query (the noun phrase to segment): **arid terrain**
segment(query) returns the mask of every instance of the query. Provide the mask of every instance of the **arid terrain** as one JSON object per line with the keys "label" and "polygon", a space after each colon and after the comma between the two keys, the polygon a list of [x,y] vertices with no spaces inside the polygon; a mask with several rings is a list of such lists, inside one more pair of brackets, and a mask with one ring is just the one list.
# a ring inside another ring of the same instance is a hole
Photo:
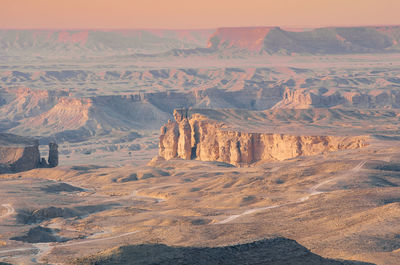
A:
{"label": "arid terrain", "polygon": [[[0,30],[0,262],[11,264],[400,264],[400,26],[379,27],[303,29],[261,28],[228,28],[186,31],[150,30],[113,31]],[[54,161],[54,141],[58,144],[57,167]]]}

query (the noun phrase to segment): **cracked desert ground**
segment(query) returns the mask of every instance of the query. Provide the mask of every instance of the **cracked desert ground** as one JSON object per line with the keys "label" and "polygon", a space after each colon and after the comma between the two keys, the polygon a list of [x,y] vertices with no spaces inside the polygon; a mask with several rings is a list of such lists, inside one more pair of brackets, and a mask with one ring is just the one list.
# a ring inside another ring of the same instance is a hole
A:
{"label": "cracked desert ground", "polygon": [[[140,52],[123,53],[105,49],[100,44],[92,53],[76,52],[75,57],[62,53],[64,46],[43,56],[19,56],[17,52],[24,48],[9,45],[0,62],[0,131],[39,139],[41,155],[45,157],[49,140],[59,144],[59,165],[54,168],[38,168],[27,171],[0,173],[0,264],[119,264],[400,264],[400,53],[292,54],[272,54],[255,55],[227,50],[209,52],[193,49],[208,41],[199,37],[186,46],[193,54],[183,54],[161,50],[155,56],[145,56]],[[276,135],[270,156],[264,155],[255,161],[256,151],[243,146],[243,136],[252,139],[259,134]],[[185,148],[182,138],[183,122],[174,122],[174,108],[189,112],[186,123],[190,125],[188,159],[179,158],[179,150]],[[165,135],[165,155],[160,157],[160,135]],[[168,48],[180,47],[183,43],[168,42]],[[199,132],[195,131],[197,121],[204,125]],[[204,139],[203,135],[216,135],[212,140]],[[223,153],[228,154],[229,162],[222,158]],[[159,131],[165,123],[167,129]]]}

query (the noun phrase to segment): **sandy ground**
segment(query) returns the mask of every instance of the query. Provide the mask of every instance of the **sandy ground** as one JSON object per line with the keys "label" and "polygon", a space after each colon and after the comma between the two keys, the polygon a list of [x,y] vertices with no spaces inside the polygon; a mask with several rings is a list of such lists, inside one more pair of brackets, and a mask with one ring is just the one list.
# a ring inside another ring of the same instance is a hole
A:
{"label": "sandy ground", "polygon": [[[7,244],[0,249],[1,260],[28,264],[37,262],[64,263],[72,258],[90,254],[119,245],[145,243],[164,243],[170,245],[193,246],[220,246],[228,244],[242,243],[276,235],[287,237],[295,240],[323,257],[353,259],[381,264],[397,264],[400,245],[396,236],[399,231],[397,225],[400,215],[397,162],[400,157],[399,149],[386,141],[366,148],[263,164],[248,168],[229,167],[220,163],[176,160],[166,161],[154,161],[147,166],[135,166],[95,168],[88,167],[75,170],[67,167],[54,169],[39,169],[13,175],[2,175],[1,186],[8,203],[1,217],[0,233]],[[12,236],[25,234],[27,230],[38,225],[51,228],[59,238],[66,238],[67,242],[27,243],[11,240]],[[74,210],[74,215],[65,210],[61,216],[40,216],[34,214],[35,210],[52,207]],[[55,194],[48,188],[61,183],[82,188],[82,191],[61,190]],[[27,212],[40,219],[24,224],[19,215]],[[131,177],[134,172],[139,180]],[[386,149],[381,148],[386,143]]]}

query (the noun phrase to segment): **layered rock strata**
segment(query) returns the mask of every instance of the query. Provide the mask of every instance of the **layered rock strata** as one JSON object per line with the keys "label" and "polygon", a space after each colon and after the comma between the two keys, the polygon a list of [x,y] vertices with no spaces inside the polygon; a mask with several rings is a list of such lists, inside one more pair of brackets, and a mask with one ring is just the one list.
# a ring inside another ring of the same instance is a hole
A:
{"label": "layered rock strata", "polygon": [[326,152],[349,149],[355,149],[363,147],[367,145],[368,136],[330,136],[322,135],[318,136],[244,132],[238,131],[232,131],[228,129],[220,122],[211,120],[199,114],[193,114],[189,117],[188,112],[180,110],[174,112],[175,121],[170,121],[161,128],[161,132],[159,146],[159,155],[167,160],[175,158],[190,159],[197,159],[203,161],[219,161],[224,162],[238,166],[247,166],[262,161],[284,160],[300,156],[307,156],[319,154]]}
{"label": "layered rock strata", "polygon": [[283,93],[282,100],[276,104],[273,108],[292,108],[296,109],[311,108],[323,108],[339,106],[347,107],[368,108],[386,108],[384,109],[393,108],[400,108],[400,92],[395,89],[382,89],[359,91],[358,90],[348,91],[344,89],[318,89],[300,88],[294,89],[286,88]]}
{"label": "layered rock strata", "polygon": [[43,159],[41,160],[40,156],[39,147],[39,141],[31,138],[18,136],[16,135],[4,133],[0,133],[0,173],[14,172],[18,172],[25,171],[40,167],[54,167],[58,165],[58,155],[57,144],[53,143],[49,144],[50,149],[48,163]]}

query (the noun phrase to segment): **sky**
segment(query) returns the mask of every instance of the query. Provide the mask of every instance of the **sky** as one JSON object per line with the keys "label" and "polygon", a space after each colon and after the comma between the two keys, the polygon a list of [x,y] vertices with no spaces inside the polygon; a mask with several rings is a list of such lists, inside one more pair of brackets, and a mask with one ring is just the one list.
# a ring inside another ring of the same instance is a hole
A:
{"label": "sky", "polygon": [[157,28],[168,29],[197,29],[224,27],[247,26],[317,27],[324,26],[391,25],[400,25],[400,0],[0,0],[0,28],[47,28],[88,29],[92,28],[111,29]]}

